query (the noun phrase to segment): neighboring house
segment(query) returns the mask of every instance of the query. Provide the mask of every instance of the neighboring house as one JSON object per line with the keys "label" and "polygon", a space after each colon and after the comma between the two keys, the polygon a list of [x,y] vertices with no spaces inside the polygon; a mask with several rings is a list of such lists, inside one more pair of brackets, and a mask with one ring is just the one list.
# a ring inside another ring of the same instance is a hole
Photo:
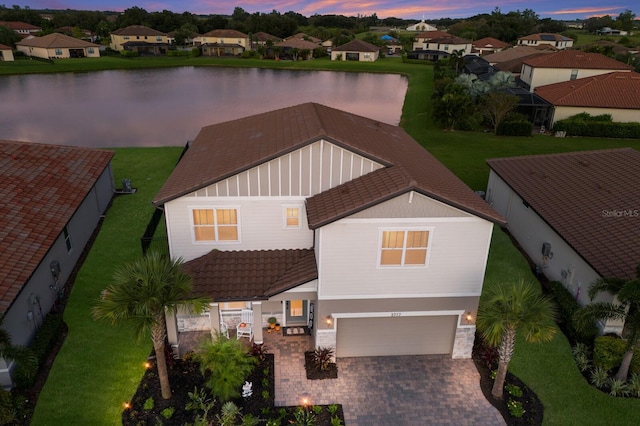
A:
{"label": "neighboring house", "polygon": [[426,23],[423,18],[421,21],[415,24],[411,25],[406,28],[407,31],[422,31],[420,32],[429,31],[437,31],[436,27]]}
{"label": "neighboring house", "polygon": [[518,45],[501,51],[483,56],[484,59],[488,61],[492,65],[498,65],[504,62],[511,61],[529,56],[537,53],[546,52],[551,52],[558,51],[552,45],[528,46]]}
{"label": "neighboring house", "polygon": [[535,50],[536,53],[530,54],[526,56],[517,58],[510,60],[500,62],[493,65],[496,69],[501,71],[510,72],[516,77],[519,78],[523,68],[523,62],[546,54],[549,54],[555,52],[550,50],[543,51]]}
{"label": "neighboring house", "polygon": [[472,42],[472,53],[482,55],[494,53],[499,52],[507,48],[511,47],[511,44],[502,41],[491,37],[486,37]]}
{"label": "neighboring house", "polygon": [[307,41],[315,44],[316,45],[320,45],[322,42],[322,40],[318,38],[311,36],[301,32],[302,33],[297,33],[289,37],[284,39],[284,41],[289,41],[297,39]]}
{"label": "neighboring house", "polygon": [[41,27],[26,23],[18,21],[0,21],[0,26],[4,26],[14,31],[20,35],[24,38],[30,35],[34,35],[41,31]]}
{"label": "neighboring house", "polygon": [[519,45],[536,46],[545,44],[554,46],[558,49],[564,49],[569,48],[573,46],[573,39],[567,37],[560,34],[546,33],[538,33],[518,38],[517,43]]}
{"label": "neighboring house", "polygon": [[610,35],[623,36],[627,36],[628,32],[623,30],[615,29],[613,29],[609,27],[603,27],[603,28],[597,31],[596,33],[600,35]]}
{"label": "neighboring house", "polygon": [[412,50],[427,50],[427,44],[429,40],[450,36],[451,35],[443,31],[433,30],[422,32],[414,37],[413,41]]}
{"label": "neighboring house", "polygon": [[402,53],[403,47],[399,40],[391,36],[387,35],[382,35],[381,40],[385,43],[386,51],[389,55],[398,54]]}
{"label": "neighboring house", "polygon": [[[507,219],[508,229],[539,271],[550,280],[561,281],[582,306],[589,303],[588,289],[591,283],[602,277],[614,277],[626,280],[636,278],[636,267],[640,262],[640,189],[640,152],[630,148],[506,158],[487,160],[490,172],[486,196],[491,205]],[[605,325],[604,332],[621,332],[622,324],[611,321]],[[596,300],[614,302],[613,297],[602,292]]]}
{"label": "neighboring house", "polygon": [[619,71],[626,72],[631,72],[635,67],[623,63],[598,53],[589,53],[576,50],[563,50],[551,54],[538,56],[530,59],[524,60],[520,77],[525,86],[532,92],[536,87],[550,84]]}
{"label": "neighboring house", "polygon": [[180,332],[234,328],[240,321],[240,309],[252,309],[254,321],[254,341],[261,344],[268,317],[275,316],[284,327],[305,327],[317,347],[335,347],[337,357],[409,354],[448,354],[455,358],[470,358],[475,331],[475,317],[482,288],[488,252],[494,223],[504,223],[501,216],[400,128],[311,102],[203,128],[152,202],[164,211],[171,257],[186,259],[185,270],[194,278],[194,293],[213,299],[208,312],[199,316],[180,315],[168,319],[170,344],[179,346]]}
{"label": "neighboring house", "polygon": [[142,55],[155,55],[164,54],[167,52],[169,45],[167,34],[142,25],[132,25],[127,27],[118,29],[110,33],[111,41],[110,48],[117,51],[132,51]]}
{"label": "neighboring house", "polygon": [[12,48],[8,46],[1,44],[0,45],[0,61],[14,61],[14,57]]}
{"label": "neighboring house", "polygon": [[609,114],[615,122],[640,122],[640,74],[633,72],[614,72],[579,79],[575,80],[537,87],[533,92],[554,106],[548,121],[550,128],[557,121],[584,112],[594,115]]}
{"label": "neighboring house", "polygon": [[246,50],[251,50],[251,43],[248,35],[239,31],[230,29],[217,29],[206,33],[195,39],[195,46],[201,46],[202,54],[206,56],[239,56]]}
{"label": "neighboring house", "polygon": [[472,42],[469,40],[455,36],[447,35],[448,36],[431,39],[426,42],[426,51],[438,51],[450,54],[456,51],[462,52],[462,56],[471,54],[472,50]]}
{"label": "neighboring house", "polygon": [[[0,311],[4,315],[3,327],[11,336],[13,345],[28,345],[48,314],[62,295],[66,284],[87,243],[98,225],[112,198],[114,189],[111,161],[114,152],[104,150],[11,141],[0,141],[0,196],[2,200],[0,219]],[[10,374],[14,366],[14,361],[0,359],[0,385],[7,387],[13,386]]]}
{"label": "neighboring house", "polygon": [[[305,59],[311,59],[313,56],[313,50],[322,46],[314,41],[308,41],[301,38],[290,38],[274,44],[274,46],[280,47],[280,52],[277,57],[280,59],[287,58],[292,59],[295,54],[300,58]],[[306,55],[303,54],[307,51]]]}
{"label": "neighboring house", "polygon": [[354,39],[342,45],[333,48],[331,52],[331,60],[371,62],[375,61],[379,58],[380,48],[377,46],[359,39]]}
{"label": "neighboring house", "polygon": [[267,46],[271,40],[271,45],[281,41],[281,38],[278,37],[265,32],[255,32],[252,38],[253,48],[256,48],[258,46]]}
{"label": "neighboring house", "polygon": [[96,42],[96,34],[90,30],[86,29],[81,29],[77,27],[67,26],[56,28],[55,32],[64,34],[70,36],[74,37],[79,34],[79,37],[75,37],[87,41],[92,42]]}
{"label": "neighboring house", "polygon": [[34,37],[29,39],[25,39],[15,44],[17,49],[26,55],[46,59],[80,58],[91,57],[95,58],[100,57],[99,45],[62,34],[58,33],[54,33],[39,37]]}

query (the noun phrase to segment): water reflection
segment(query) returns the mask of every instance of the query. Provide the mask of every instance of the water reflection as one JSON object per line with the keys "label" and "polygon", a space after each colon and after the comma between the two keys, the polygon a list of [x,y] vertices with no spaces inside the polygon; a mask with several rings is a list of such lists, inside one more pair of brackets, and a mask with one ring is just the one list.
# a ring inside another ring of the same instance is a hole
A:
{"label": "water reflection", "polygon": [[26,141],[91,147],[158,146],[182,145],[196,136],[201,127],[297,104],[313,101],[391,124],[398,124],[407,87],[407,80],[402,76],[365,73],[345,73],[318,71],[291,71],[279,70],[183,67],[163,70],[105,71],[80,74],[72,73],[0,77],[0,139]]}

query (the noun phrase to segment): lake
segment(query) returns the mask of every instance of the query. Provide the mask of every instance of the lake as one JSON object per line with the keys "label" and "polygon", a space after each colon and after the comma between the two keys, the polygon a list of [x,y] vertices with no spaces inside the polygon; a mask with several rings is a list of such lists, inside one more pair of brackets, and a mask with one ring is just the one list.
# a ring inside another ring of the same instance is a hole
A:
{"label": "lake", "polygon": [[6,76],[0,77],[0,139],[91,147],[161,146],[181,146],[194,139],[202,127],[276,109],[312,101],[394,125],[399,124],[408,82],[404,76],[387,74],[228,68],[182,67],[180,68],[126,71],[122,70],[85,73],[70,73]]}

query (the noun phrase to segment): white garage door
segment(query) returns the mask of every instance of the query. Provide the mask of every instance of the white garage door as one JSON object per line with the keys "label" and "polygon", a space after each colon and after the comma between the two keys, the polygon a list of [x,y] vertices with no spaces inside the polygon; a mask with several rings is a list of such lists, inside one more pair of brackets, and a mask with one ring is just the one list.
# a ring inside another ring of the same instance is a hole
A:
{"label": "white garage door", "polygon": [[348,318],[342,318],[337,321],[337,344],[336,357],[342,357],[401,355],[434,354],[448,354],[452,352],[457,322],[457,316],[417,316],[413,317]]}

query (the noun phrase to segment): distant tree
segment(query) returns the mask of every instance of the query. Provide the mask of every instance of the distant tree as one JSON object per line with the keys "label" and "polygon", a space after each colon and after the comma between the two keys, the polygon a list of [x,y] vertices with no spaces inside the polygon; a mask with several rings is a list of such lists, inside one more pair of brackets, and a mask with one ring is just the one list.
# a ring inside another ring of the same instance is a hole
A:
{"label": "distant tree", "polygon": [[504,89],[511,88],[516,86],[515,76],[510,72],[500,71],[491,76],[488,82],[490,87],[490,91],[503,91]]}
{"label": "distant tree", "polygon": [[561,21],[553,20],[550,18],[545,18],[540,20],[536,28],[536,32],[543,33],[560,33],[566,30],[567,28],[566,24]]}
{"label": "distant tree", "polygon": [[258,45],[256,49],[260,59],[262,59],[266,56],[267,52],[267,49],[265,45]]}
{"label": "distant tree", "polygon": [[601,29],[605,27],[614,27],[614,21],[612,17],[608,15],[604,15],[606,16],[588,18],[584,23],[583,28],[587,31],[591,33],[595,33]]}
{"label": "distant tree", "polygon": [[631,31],[634,29],[634,25],[636,14],[627,8],[624,12],[620,13],[616,19],[615,24],[616,28],[627,31]]}
{"label": "distant tree", "polygon": [[194,24],[190,23],[185,23],[175,32],[175,36],[176,44],[180,45],[184,45],[187,39],[191,38],[195,34],[197,34],[197,28]]}
{"label": "distant tree", "polygon": [[15,48],[15,43],[23,39],[14,31],[4,26],[0,25],[0,43],[10,47]]}
{"label": "distant tree", "polygon": [[148,25],[149,13],[145,9],[135,6],[127,9],[121,14],[117,17],[116,22],[116,28],[122,28],[133,25]]}
{"label": "distant tree", "polygon": [[433,106],[432,115],[433,119],[447,130],[454,130],[458,122],[464,117],[471,112],[473,105],[473,101],[470,95],[466,94],[463,88],[457,85],[453,84],[448,86],[447,91],[442,97],[433,99]]}
{"label": "distant tree", "polygon": [[481,113],[493,126],[494,133],[496,133],[498,127],[505,117],[515,109],[519,101],[519,97],[503,92],[490,92],[483,96],[481,104],[479,108]]}

